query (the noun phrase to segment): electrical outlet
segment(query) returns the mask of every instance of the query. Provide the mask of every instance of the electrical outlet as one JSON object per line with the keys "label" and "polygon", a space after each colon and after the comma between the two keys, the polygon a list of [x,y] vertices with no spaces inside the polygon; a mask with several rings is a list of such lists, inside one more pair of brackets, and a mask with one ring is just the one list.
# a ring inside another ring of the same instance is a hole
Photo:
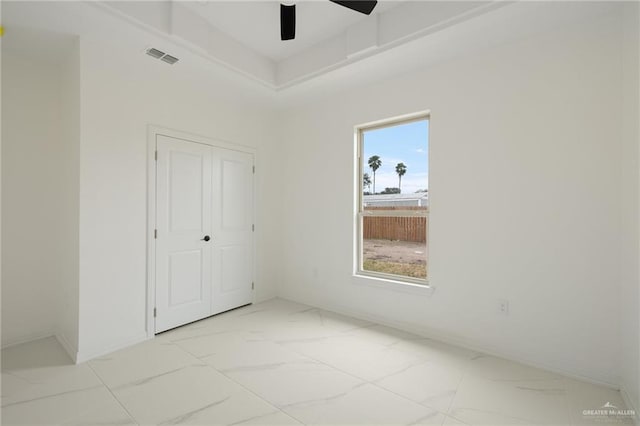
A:
{"label": "electrical outlet", "polygon": [[498,302],[498,312],[503,315],[508,315],[509,313],[509,301],[505,299],[499,299]]}

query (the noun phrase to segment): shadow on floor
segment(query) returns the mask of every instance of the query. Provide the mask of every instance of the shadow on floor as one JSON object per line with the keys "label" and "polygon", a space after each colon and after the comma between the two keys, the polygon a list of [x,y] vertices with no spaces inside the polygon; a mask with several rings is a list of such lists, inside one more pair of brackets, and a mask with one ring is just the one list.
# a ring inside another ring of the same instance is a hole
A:
{"label": "shadow on floor", "polygon": [[2,371],[34,369],[57,366],[67,366],[75,364],[54,336],[2,349],[1,364]]}

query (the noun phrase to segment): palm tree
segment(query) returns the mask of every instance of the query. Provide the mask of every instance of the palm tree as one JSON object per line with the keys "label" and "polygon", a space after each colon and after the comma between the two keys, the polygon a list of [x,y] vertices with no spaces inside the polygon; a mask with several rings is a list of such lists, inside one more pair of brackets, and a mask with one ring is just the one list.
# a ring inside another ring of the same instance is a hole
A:
{"label": "palm tree", "polygon": [[402,162],[397,164],[395,170],[399,177],[399,187],[398,187],[401,193],[401,182],[402,176],[406,173],[407,169],[406,165]]}
{"label": "palm tree", "polygon": [[371,186],[371,179],[368,173],[364,173],[363,176],[363,187],[366,188],[370,188]]}
{"label": "palm tree", "polygon": [[368,162],[368,166],[372,169],[373,175],[373,191],[374,195],[376,193],[375,188],[375,183],[376,171],[381,167],[382,163],[381,159],[378,155],[374,155],[369,158]]}

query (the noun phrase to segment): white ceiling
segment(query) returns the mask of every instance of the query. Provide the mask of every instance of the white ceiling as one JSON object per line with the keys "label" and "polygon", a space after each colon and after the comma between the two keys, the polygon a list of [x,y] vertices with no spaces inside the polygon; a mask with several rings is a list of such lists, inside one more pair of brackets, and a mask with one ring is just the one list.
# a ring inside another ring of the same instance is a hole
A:
{"label": "white ceiling", "polygon": [[[296,0],[296,39],[284,41],[280,40],[280,2],[271,0],[263,1],[235,1],[189,1],[180,3],[204,18],[213,26],[255,51],[277,62],[304,51],[321,42],[343,32],[356,23],[372,17],[356,12],[326,0]],[[371,15],[382,13],[402,3],[398,0],[379,1]]]}
{"label": "white ceiling", "polygon": [[[256,73],[256,65],[262,64],[259,54],[240,56],[250,50],[239,43],[233,44],[231,38],[203,26],[214,27],[202,19],[201,23],[181,14],[177,3],[125,1],[117,3],[127,8],[96,2],[3,2],[3,19],[14,28],[13,33],[17,27],[36,28],[73,37],[95,39],[113,44],[128,54],[145,57],[146,48],[153,46],[176,55],[181,59],[176,66],[158,68],[164,72],[175,72],[206,85],[211,81],[221,80],[229,83],[221,89],[221,98],[235,99],[240,92],[243,98],[264,106],[290,107],[330,93],[341,93],[363,85],[381,81],[463,55],[480,52],[491,46],[538,34],[542,35],[559,26],[601,17],[616,7],[617,2],[500,2],[483,7],[464,1],[407,1],[378,17],[379,25],[372,34],[379,45],[363,53],[344,59],[345,38],[338,37],[325,48],[321,43],[265,69],[282,73],[296,66],[304,75],[292,84],[284,77],[278,85],[268,82],[269,75]],[[38,49],[46,48],[56,55],[60,48],[51,45],[52,39],[46,43],[26,33],[20,39],[25,43],[12,44],[22,50],[35,44]],[[206,45],[214,37],[219,44]],[[11,34],[7,32],[4,37],[10,42]],[[228,44],[230,53],[221,49]],[[342,47],[333,50],[333,43]]]}
{"label": "white ceiling", "polygon": [[[412,41],[443,30],[510,4],[502,0],[422,0],[416,1],[380,0],[372,15],[367,16],[326,0],[294,0],[297,8],[297,32],[295,41],[280,41],[279,0],[158,0],[142,1],[118,0],[88,2],[185,48],[277,91],[285,90],[300,83],[337,70]],[[139,47],[141,51],[145,50],[148,45]]]}

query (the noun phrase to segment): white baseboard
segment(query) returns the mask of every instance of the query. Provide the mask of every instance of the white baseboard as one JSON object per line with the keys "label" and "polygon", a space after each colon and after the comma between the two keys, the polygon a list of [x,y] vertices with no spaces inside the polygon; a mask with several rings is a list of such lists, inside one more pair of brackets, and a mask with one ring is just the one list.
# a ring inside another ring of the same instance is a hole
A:
{"label": "white baseboard", "polygon": [[261,295],[255,294],[254,298],[252,303],[260,303],[265,302],[269,300],[277,298],[277,295],[274,294],[270,292],[270,293],[265,295]]}
{"label": "white baseboard", "polygon": [[105,355],[130,346],[137,344],[150,339],[146,331],[139,334],[133,338],[99,349],[90,351],[78,351],[77,354],[76,361],[75,359],[76,364],[82,363],[101,356]]}
{"label": "white baseboard", "polygon": [[3,349],[34,341],[52,337],[55,338],[69,356],[74,363],[76,363],[77,351],[68,341],[65,337],[63,333],[58,330],[52,330],[48,331],[45,331],[24,336],[18,339],[6,343],[1,347]]}
{"label": "white baseboard", "polygon": [[515,353],[508,353],[501,350],[484,345],[480,342],[474,341],[460,337],[452,337],[436,330],[431,329],[413,324],[394,320],[384,317],[328,304],[321,304],[311,301],[293,298],[294,297],[281,297],[282,299],[289,300],[363,320],[372,322],[413,333],[417,335],[436,340],[466,349],[502,358],[536,368],[542,369],[575,379],[618,390],[620,389],[620,385],[615,377],[601,377],[591,376],[580,371],[574,371],[544,364]]}
{"label": "white baseboard", "polygon": [[2,349],[3,349],[37,340],[56,336],[56,330],[47,330],[43,331],[29,334],[15,339],[2,344]]}
{"label": "white baseboard", "polygon": [[636,415],[633,421],[635,426],[640,426],[640,413],[639,408],[635,400],[634,402],[625,388],[624,385],[620,390],[623,400],[627,408],[635,411]]}
{"label": "white baseboard", "polygon": [[74,348],[74,346],[70,344],[66,338],[63,333],[59,332],[54,335],[59,343],[67,353],[75,364],[77,364],[77,360],[78,354],[77,348]]}
{"label": "white baseboard", "polygon": [[45,332],[34,333],[6,343],[1,347],[3,349],[45,338],[54,337],[67,353],[75,364],[85,362],[97,357],[102,356],[127,347],[150,339],[146,332],[142,333],[131,339],[98,350],[87,352],[80,352],[71,345],[61,332],[54,330]]}

